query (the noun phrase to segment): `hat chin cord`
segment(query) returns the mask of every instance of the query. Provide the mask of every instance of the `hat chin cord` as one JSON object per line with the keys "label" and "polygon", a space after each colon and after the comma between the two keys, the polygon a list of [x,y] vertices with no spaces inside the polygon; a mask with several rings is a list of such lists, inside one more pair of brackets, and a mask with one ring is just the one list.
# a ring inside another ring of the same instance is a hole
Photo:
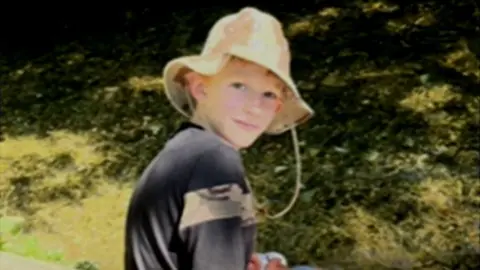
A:
{"label": "hat chin cord", "polygon": [[[268,214],[267,210],[265,216],[270,219],[277,219],[282,217],[288,213],[292,209],[298,198],[303,185],[301,181],[302,173],[302,167],[300,151],[299,146],[298,136],[295,127],[290,128],[296,164],[296,182],[294,192],[287,206],[281,211],[273,215]],[[186,98],[192,115],[193,115],[195,109],[194,103],[192,97],[188,94],[186,94]],[[254,203],[257,208],[264,208],[265,203],[258,203],[254,197]],[[253,193],[253,190],[248,180],[247,179],[247,184]]]}
{"label": "hat chin cord", "polygon": [[303,185],[301,181],[302,173],[302,167],[301,158],[298,139],[296,128],[292,127],[290,130],[293,144],[294,152],[296,163],[296,183],[294,193],[291,198],[289,204],[281,211],[273,215],[266,213],[266,217],[272,219],[277,219],[282,217],[288,213],[293,207],[297,200]]}

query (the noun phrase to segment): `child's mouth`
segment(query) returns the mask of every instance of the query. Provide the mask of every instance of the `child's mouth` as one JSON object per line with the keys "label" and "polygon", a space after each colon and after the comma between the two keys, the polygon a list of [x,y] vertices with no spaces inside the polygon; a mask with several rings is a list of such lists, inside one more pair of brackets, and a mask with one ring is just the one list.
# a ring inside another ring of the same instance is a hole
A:
{"label": "child's mouth", "polygon": [[256,125],[250,124],[246,122],[240,120],[234,119],[234,122],[243,129],[247,130],[248,131],[254,131],[259,129],[260,128]]}

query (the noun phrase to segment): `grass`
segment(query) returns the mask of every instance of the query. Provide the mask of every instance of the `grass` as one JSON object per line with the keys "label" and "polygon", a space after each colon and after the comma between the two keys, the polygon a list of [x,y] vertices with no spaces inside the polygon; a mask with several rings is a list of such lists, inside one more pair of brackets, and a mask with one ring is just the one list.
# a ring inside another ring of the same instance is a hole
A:
{"label": "grass", "polygon": [[[3,177],[0,183],[3,205],[3,227],[11,229],[9,240],[1,246],[3,250],[42,260],[63,263],[87,260],[96,264],[103,270],[121,269],[123,250],[123,231],[125,212],[129,196],[132,190],[130,186],[115,184],[103,174],[99,167],[109,156],[96,148],[100,144],[94,143],[93,137],[86,134],[80,135],[63,131],[52,134],[49,138],[37,138],[30,136],[6,139],[1,145],[0,166]],[[358,206],[351,206],[343,217],[344,224],[337,232],[353,238],[355,243],[350,259],[361,265],[395,265],[405,267],[415,266],[423,253],[440,254],[442,250],[451,250],[453,244],[470,244],[473,249],[480,250],[480,246],[477,240],[480,236],[474,226],[480,215],[469,207],[463,207],[461,203],[479,201],[478,195],[479,185],[471,185],[472,189],[465,191],[466,185],[462,179],[428,179],[413,186],[411,193],[405,195],[405,199],[416,201],[418,206],[424,211],[419,218],[406,219],[402,224],[393,224],[385,221],[369,210]],[[77,196],[53,196],[54,191],[61,191],[66,188],[76,190]],[[19,187],[18,177],[31,178],[23,188]],[[30,206],[15,200],[19,194],[30,199],[27,202]],[[58,163],[59,157],[71,156],[70,162]],[[85,171],[89,171],[88,177],[93,176],[86,186]],[[22,223],[21,230],[15,224]],[[416,222],[416,229],[411,225]]]}
{"label": "grass", "polygon": [[15,235],[7,235],[1,238],[3,242],[0,251],[8,252],[23,256],[29,258],[31,258],[43,261],[65,264],[69,264],[65,260],[64,254],[62,250],[46,249],[40,244],[38,239],[34,236],[27,234],[20,233]]}
{"label": "grass", "polygon": [[412,209],[412,213],[421,209],[424,213],[419,216],[408,218],[398,224],[394,224],[387,222],[365,208],[354,207],[346,216],[345,223],[345,230],[347,234],[354,238],[356,243],[353,254],[354,260],[364,265],[375,264],[389,267],[394,266],[411,268],[412,267],[422,267],[417,263],[426,256],[433,256],[441,260],[440,256],[452,256],[445,251],[457,249],[458,253],[469,251],[480,251],[480,232],[476,226],[480,216],[473,208],[464,207],[462,202],[478,200],[478,182],[475,186],[477,190],[471,190],[464,192],[465,185],[463,181],[451,179],[427,179],[412,188],[412,193],[405,195],[406,199],[416,202],[420,209]]}
{"label": "grass", "polygon": [[[99,145],[93,143],[94,139],[86,134],[80,135],[61,131],[53,133],[48,138],[37,138],[30,136],[15,138],[7,138],[0,146],[0,173],[5,176],[0,181],[0,192],[2,200],[2,219],[6,225],[2,226],[11,230],[4,239],[2,250],[37,259],[65,263],[80,261],[86,259],[100,265],[101,269],[121,269],[121,260],[123,241],[123,221],[127,201],[131,190],[128,186],[122,187],[111,183],[102,172],[100,164],[109,158],[96,149]],[[21,227],[10,225],[16,220],[21,220]]]}
{"label": "grass", "polygon": [[105,185],[97,190],[103,195],[93,196],[82,201],[81,205],[77,206],[71,206],[53,203],[42,208],[35,216],[36,220],[41,220],[44,225],[38,225],[33,233],[41,242],[49,245],[49,248],[60,248],[64,250],[66,258],[77,261],[83,259],[87,259],[99,265],[100,269],[122,269],[123,265],[123,229],[126,206],[131,190],[130,188],[121,188]]}

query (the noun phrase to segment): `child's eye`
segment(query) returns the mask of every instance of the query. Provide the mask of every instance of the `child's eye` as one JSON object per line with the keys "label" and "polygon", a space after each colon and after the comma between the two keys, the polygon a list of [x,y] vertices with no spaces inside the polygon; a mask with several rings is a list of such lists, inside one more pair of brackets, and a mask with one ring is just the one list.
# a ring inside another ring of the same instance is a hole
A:
{"label": "child's eye", "polygon": [[272,99],[277,99],[278,97],[275,93],[271,92],[264,92],[263,95],[265,98]]}
{"label": "child's eye", "polygon": [[232,82],[231,86],[236,89],[241,90],[246,90],[246,88],[244,84],[237,82],[233,83]]}

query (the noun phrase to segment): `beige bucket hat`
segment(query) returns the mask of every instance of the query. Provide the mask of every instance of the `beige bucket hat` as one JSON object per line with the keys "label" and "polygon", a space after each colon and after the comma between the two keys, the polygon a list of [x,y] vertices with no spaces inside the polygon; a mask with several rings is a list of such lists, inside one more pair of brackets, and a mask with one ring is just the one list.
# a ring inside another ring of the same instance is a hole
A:
{"label": "beige bucket hat", "polygon": [[189,106],[191,99],[189,91],[185,87],[183,77],[187,71],[191,70],[203,75],[209,76],[214,75],[220,71],[232,56],[255,63],[269,70],[285,83],[288,94],[282,108],[266,131],[267,134],[279,134],[298,125],[310,119],[314,113],[310,106],[302,99],[291,76],[290,69],[291,56],[288,42],[283,32],[281,23],[271,15],[251,7],[246,7],[236,13],[225,16],[217,21],[210,31],[201,54],[182,57],[171,60],[165,67],[163,73],[166,94],[173,107],[186,117],[191,117]]}

